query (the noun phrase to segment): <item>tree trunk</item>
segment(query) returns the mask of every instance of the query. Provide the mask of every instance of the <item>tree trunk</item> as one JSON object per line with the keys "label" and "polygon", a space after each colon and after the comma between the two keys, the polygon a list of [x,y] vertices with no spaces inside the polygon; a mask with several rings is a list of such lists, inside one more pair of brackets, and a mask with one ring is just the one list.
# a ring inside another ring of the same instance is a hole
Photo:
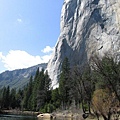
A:
{"label": "tree trunk", "polygon": [[112,115],[110,111],[108,114],[108,120],[112,119],[111,118],[111,114]]}
{"label": "tree trunk", "polygon": [[82,99],[82,107],[83,113],[86,113],[86,111],[84,107],[84,103]]}
{"label": "tree trunk", "polygon": [[108,118],[104,115],[102,113],[102,116],[104,120],[108,120]]}
{"label": "tree trunk", "polygon": [[97,119],[99,120],[99,114],[96,112]]}
{"label": "tree trunk", "polygon": [[109,113],[108,114],[106,117],[103,113],[102,116],[104,119],[105,120],[110,120],[111,119],[111,115],[113,114]]}
{"label": "tree trunk", "polygon": [[88,110],[90,115],[91,113],[91,107],[90,109],[91,104],[89,100],[88,102]]}

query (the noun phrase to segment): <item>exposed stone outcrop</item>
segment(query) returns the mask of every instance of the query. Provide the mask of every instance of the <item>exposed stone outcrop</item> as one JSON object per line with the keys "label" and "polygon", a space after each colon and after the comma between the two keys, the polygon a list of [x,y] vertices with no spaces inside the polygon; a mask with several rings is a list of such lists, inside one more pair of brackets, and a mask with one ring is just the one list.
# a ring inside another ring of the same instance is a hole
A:
{"label": "exposed stone outcrop", "polygon": [[51,59],[48,64],[47,69],[49,73],[49,74],[53,81],[53,86],[58,85],[57,83],[61,68],[62,60],[63,62],[64,57],[68,57],[69,60],[71,65],[77,64],[81,64],[88,60],[89,60],[90,56],[94,54],[98,54],[98,55],[102,56],[107,52],[113,56],[117,56],[118,59],[120,59],[120,0],[64,0],[64,1],[61,14],[61,24],[60,22],[61,27],[61,31],[57,43],[55,47],[55,50]]}

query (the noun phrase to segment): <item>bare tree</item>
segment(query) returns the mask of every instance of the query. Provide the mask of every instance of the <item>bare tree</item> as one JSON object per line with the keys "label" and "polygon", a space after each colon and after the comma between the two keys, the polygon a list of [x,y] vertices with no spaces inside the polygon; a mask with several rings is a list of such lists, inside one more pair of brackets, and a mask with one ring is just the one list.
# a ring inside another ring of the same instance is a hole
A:
{"label": "bare tree", "polygon": [[84,65],[86,66],[76,66],[72,69],[71,74],[71,78],[72,80],[70,81],[74,82],[72,84],[72,89],[73,91],[77,91],[78,93],[79,99],[80,97],[80,103],[81,101],[83,113],[87,114],[91,113],[91,108],[90,110],[91,104],[92,94],[94,90],[94,86],[93,82],[91,78],[91,70],[88,64]]}
{"label": "bare tree", "polygon": [[94,92],[92,100],[92,103],[93,107],[92,105],[93,110],[95,113],[98,119],[99,120],[99,115],[101,115],[104,119],[105,120],[110,120],[112,116],[116,111],[115,108],[119,105],[119,101],[116,99],[115,94],[110,92],[109,89],[99,89],[95,91]]}

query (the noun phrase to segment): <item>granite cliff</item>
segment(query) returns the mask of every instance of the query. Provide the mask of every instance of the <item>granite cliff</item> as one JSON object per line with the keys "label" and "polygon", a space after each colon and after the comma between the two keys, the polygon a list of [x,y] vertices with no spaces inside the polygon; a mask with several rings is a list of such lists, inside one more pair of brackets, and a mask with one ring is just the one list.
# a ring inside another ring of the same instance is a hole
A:
{"label": "granite cliff", "polygon": [[64,0],[64,1],[61,13],[61,21],[60,25],[61,29],[60,35],[57,42],[53,55],[48,64],[47,69],[51,78],[53,81],[53,86],[59,85],[58,84],[58,78],[61,70],[61,66],[62,62],[65,57],[68,57],[69,60],[71,65],[78,64],[82,64],[86,61],[89,60],[90,56],[94,54],[98,54],[100,56],[104,56],[105,52],[110,54],[118,59],[120,59],[120,0]]}

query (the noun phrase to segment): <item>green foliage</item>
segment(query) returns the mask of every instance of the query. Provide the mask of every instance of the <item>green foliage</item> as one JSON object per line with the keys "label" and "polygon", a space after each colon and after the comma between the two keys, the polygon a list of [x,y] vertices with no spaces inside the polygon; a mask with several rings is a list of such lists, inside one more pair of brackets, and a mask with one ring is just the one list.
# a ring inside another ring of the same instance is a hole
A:
{"label": "green foliage", "polygon": [[0,90],[2,94],[0,96],[0,104],[2,109],[9,109],[9,108],[13,109],[18,108],[24,110],[28,110],[39,111],[39,110],[44,108],[45,105],[48,105],[49,110],[46,111],[51,111],[52,109],[52,108],[49,104],[51,100],[51,89],[50,91],[51,84],[51,80],[48,75],[48,74],[47,70],[44,74],[44,70],[39,71],[39,67],[36,72],[36,74],[33,81],[33,77],[31,76],[28,85],[27,83],[27,87],[26,85],[23,90],[20,90],[16,91],[16,89],[12,89],[11,92],[9,86],[6,88],[5,86],[4,88]]}
{"label": "green foliage", "polygon": [[114,59],[107,56],[106,55],[103,59],[99,59],[98,57],[93,58],[93,61],[95,65],[95,67],[93,66],[94,71],[96,75],[97,76],[93,76],[97,79],[97,84],[99,87],[100,88],[104,88],[106,87],[110,89],[112,91],[110,92],[115,92],[116,96],[119,100],[120,102],[120,96],[119,92],[120,88],[120,61],[118,62],[114,60]]}
{"label": "green foliage", "polygon": [[17,89],[14,89],[10,90],[9,85],[7,88],[5,87],[0,90],[1,91],[0,102],[1,109],[13,109],[17,108],[21,109],[21,102],[23,98],[23,93],[22,95],[23,91],[19,90],[18,91],[17,93],[16,90]]}
{"label": "green foliage", "polygon": [[60,102],[61,99],[60,98],[59,89],[57,88],[53,90],[52,91],[52,99],[51,97],[52,101],[52,102],[55,108],[59,108],[60,106],[61,100]]}
{"label": "green foliage", "polygon": [[60,97],[62,102],[62,106],[64,110],[65,108],[66,110],[67,104],[69,101],[69,92],[70,88],[69,83],[70,78],[69,80],[70,74],[70,66],[67,56],[63,61],[62,66],[62,70],[60,71],[62,71],[60,75],[59,84],[59,89]]}
{"label": "green foliage", "polygon": [[[102,98],[97,101],[97,97],[104,91],[100,92],[99,90],[104,90],[102,89],[108,88],[109,91],[114,94],[115,100],[116,98],[120,101],[120,71],[120,62],[116,62],[112,59],[114,58],[104,57],[103,59],[99,59],[98,57],[92,59],[93,61],[94,66],[90,66],[87,64],[84,66],[75,66],[71,68],[69,62],[68,58],[64,59],[62,64],[60,77],[59,80],[59,88],[57,88],[53,90],[51,88],[51,80],[49,77],[48,72],[43,69],[40,72],[38,67],[34,79],[31,75],[28,85],[23,88],[25,89],[16,91],[16,89],[11,89],[10,91],[9,85],[7,88],[5,87],[0,90],[1,94],[0,95],[0,107],[3,109],[13,109],[17,108],[21,110],[28,110],[44,112],[50,112],[50,113],[57,109],[62,108],[62,109],[75,108],[80,108],[81,104],[84,114],[86,111],[90,113],[91,101],[92,103],[93,99],[96,101],[96,105],[102,102]],[[106,95],[106,93],[103,94]],[[97,91],[99,92],[94,92]]]}
{"label": "green foliage", "polygon": [[26,88],[25,92],[24,93],[23,104],[23,108],[27,110],[39,111],[39,110],[44,108],[45,104],[48,104],[51,99],[51,91],[50,93],[51,80],[48,75],[47,70],[44,74],[44,69],[42,69],[39,73],[39,69],[37,69],[36,74],[33,82],[31,77],[31,79],[30,82]]}
{"label": "green foliage", "polygon": [[24,96],[22,103],[22,107],[27,109],[28,110],[32,108],[31,103],[31,99],[32,91],[33,87],[32,89],[33,84],[33,80],[31,75],[30,80],[30,82],[29,83],[25,89]]}
{"label": "green foliage", "polygon": [[11,99],[10,102],[11,100],[10,105],[13,109],[16,107],[16,89],[12,89],[11,91],[10,98]]}
{"label": "green foliage", "polygon": [[40,109],[40,112],[47,113],[52,113],[55,109],[54,105],[50,103],[49,104],[45,104],[44,108]]}

